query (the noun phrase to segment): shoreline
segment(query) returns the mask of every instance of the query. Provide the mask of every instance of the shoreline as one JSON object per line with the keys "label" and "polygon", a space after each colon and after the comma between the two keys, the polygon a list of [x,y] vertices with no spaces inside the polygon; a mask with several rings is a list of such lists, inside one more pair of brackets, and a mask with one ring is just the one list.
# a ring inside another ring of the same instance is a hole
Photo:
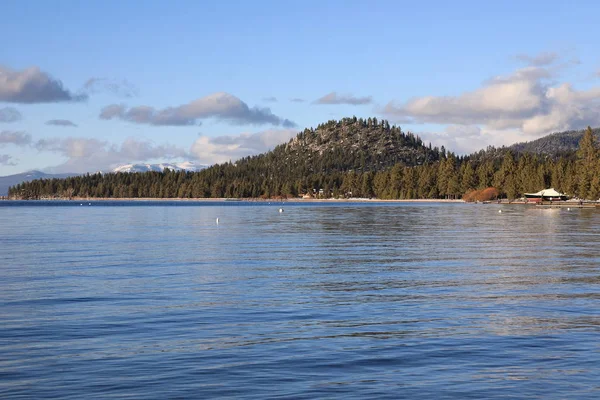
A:
{"label": "shoreline", "polygon": [[289,203],[299,204],[306,203],[353,204],[360,203],[411,203],[432,204],[436,203],[443,204],[453,203],[499,205],[517,205],[534,206],[538,208],[600,208],[600,202],[592,201],[585,201],[581,203],[574,201],[552,202],[535,203],[518,200],[509,201],[506,199],[482,202],[467,202],[461,199],[381,199],[371,198],[317,199],[289,198],[285,199],[237,198],[92,198],[74,197],[70,199],[64,198],[32,199],[11,199],[4,197],[0,197],[0,202],[5,201],[40,202],[46,201],[49,202],[104,202],[108,203],[113,202],[165,202],[230,203],[266,203],[275,205]]}
{"label": "shoreline", "polygon": [[88,202],[95,201],[109,202],[126,201],[145,201],[143,202],[162,201],[191,202],[246,202],[275,203],[343,203],[381,202],[390,203],[466,203],[461,199],[378,199],[372,198],[324,199],[306,199],[298,198],[276,199],[245,198],[241,199],[235,198],[92,198],[74,197],[70,199],[64,198],[38,199],[27,200],[11,199],[2,199],[9,201],[84,201]]}

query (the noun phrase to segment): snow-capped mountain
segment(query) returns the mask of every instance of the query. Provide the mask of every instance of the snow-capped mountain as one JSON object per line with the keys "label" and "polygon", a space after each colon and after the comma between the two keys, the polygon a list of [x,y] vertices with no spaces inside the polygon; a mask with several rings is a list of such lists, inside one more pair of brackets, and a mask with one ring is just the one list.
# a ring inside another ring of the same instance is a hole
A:
{"label": "snow-capped mountain", "polygon": [[207,167],[207,165],[202,165],[196,164],[190,161],[184,161],[186,162],[174,163],[146,164],[127,164],[119,166],[113,169],[112,172],[121,172],[126,173],[155,171],[157,172],[161,172],[166,169],[178,171],[183,170],[192,172],[196,172],[201,170]]}

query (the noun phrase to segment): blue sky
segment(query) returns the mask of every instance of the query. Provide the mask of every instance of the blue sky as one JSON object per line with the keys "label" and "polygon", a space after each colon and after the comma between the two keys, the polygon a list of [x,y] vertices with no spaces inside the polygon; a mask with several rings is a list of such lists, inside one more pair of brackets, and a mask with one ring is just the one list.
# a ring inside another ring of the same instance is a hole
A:
{"label": "blue sky", "polygon": [[344,1],[234,1],[212,2],[182,1],[3,1],[0,16],[0,34],[3,39],[0,54],[0,176],[36,169],[59,172],[103,171],[122,163],[189,160],[206,165],[264,151],[286,140],[299,131],[325,121],[354,115],[387,119],[435,144],[463,153],[486,147],[533,139],[555,131],[600,125],[600,53],[595,35],[600,5],[595,1],[458,2]]}

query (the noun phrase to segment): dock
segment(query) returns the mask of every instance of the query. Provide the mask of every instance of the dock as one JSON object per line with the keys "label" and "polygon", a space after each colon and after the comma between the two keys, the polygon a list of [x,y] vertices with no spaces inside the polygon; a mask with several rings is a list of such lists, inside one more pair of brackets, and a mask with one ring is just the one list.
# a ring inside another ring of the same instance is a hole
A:
{"label": "dock", "polygon": [[600,203],[596,202],[553,202],[546,201],[535,204],[536,207],[547,208],[577,208],[596,209],[596,208],[600,209]]}

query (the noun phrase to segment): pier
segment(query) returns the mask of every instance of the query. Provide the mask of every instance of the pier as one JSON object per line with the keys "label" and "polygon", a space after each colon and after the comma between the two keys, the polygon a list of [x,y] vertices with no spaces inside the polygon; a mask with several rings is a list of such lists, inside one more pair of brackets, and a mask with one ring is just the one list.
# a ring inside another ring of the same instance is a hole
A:
{"label": "pier", "polygon": [[535,204],[536,207],[549,208],[582,208],[593,209],[600,208],[600,203],[596,202],[555,202],[546,201]]}

